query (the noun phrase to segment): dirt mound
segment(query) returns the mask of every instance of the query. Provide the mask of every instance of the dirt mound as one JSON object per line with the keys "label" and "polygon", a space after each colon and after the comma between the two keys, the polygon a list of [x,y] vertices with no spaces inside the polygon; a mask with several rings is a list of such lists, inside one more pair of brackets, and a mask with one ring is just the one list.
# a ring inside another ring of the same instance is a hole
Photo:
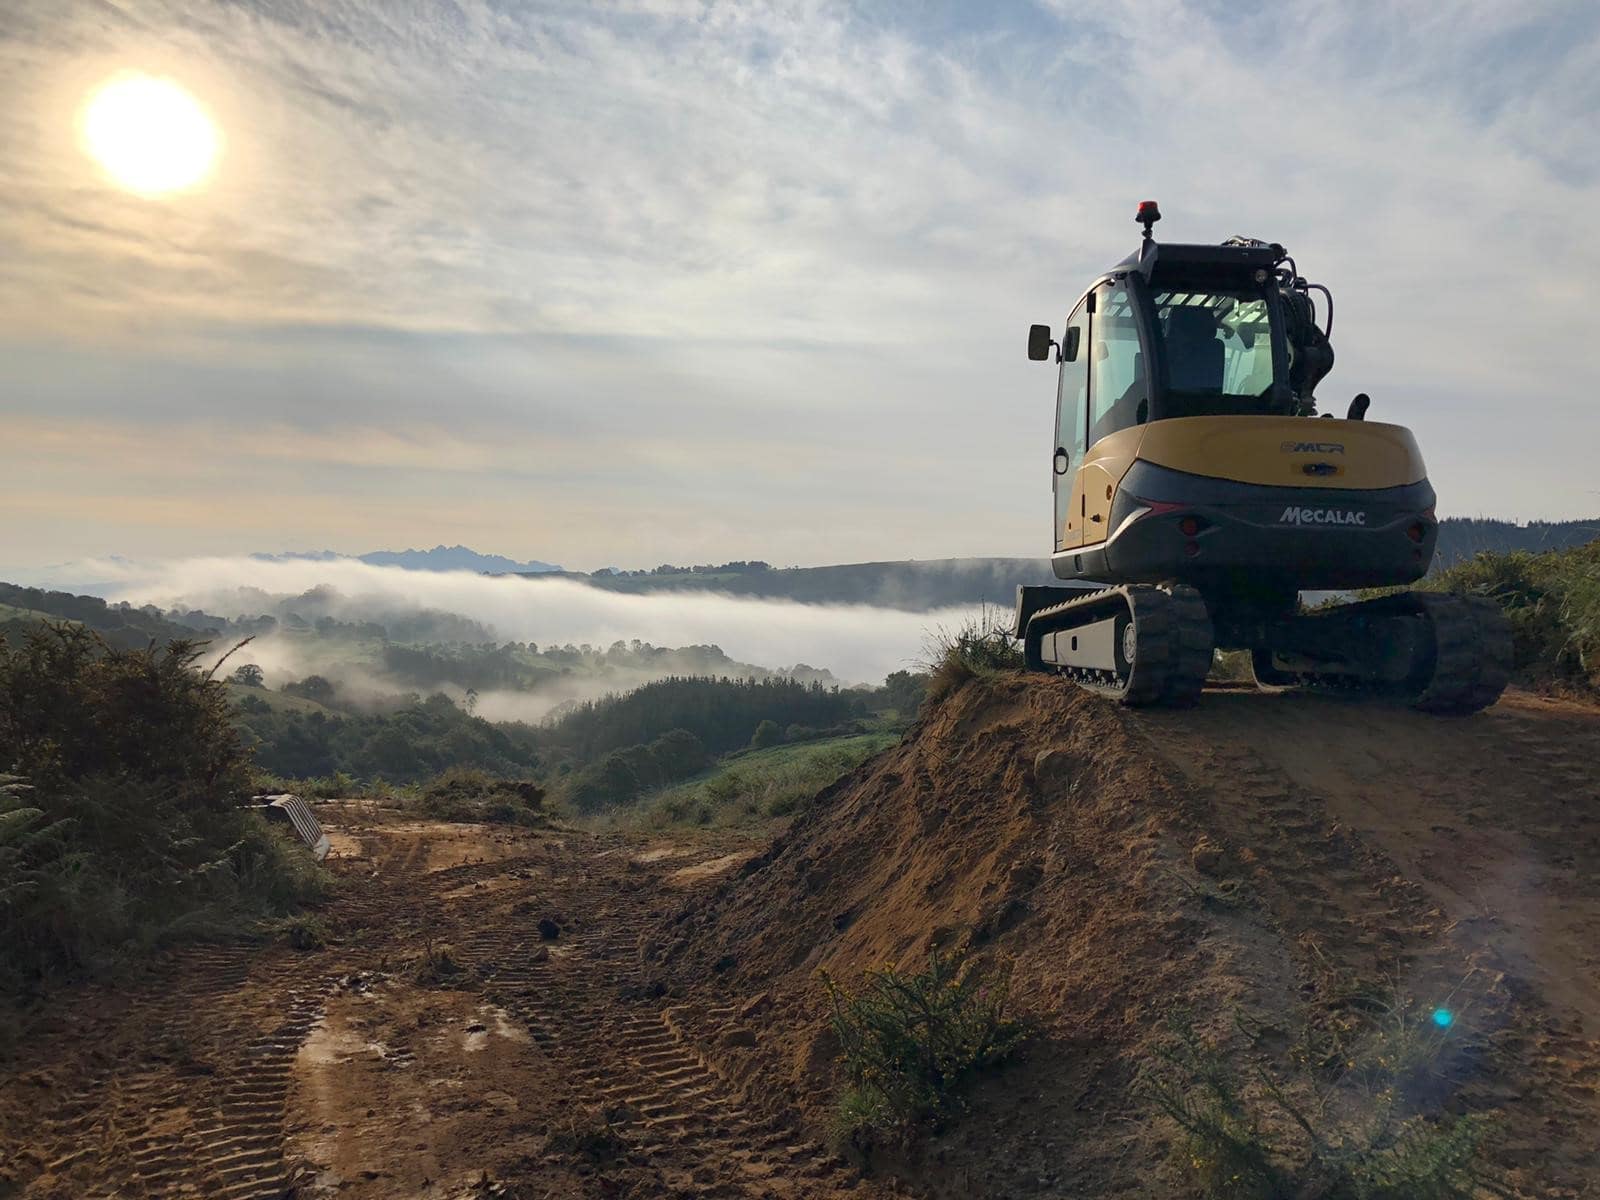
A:
{"label": "dirt mound", "polygon": [[791,1108],[820,1130],[839,1082],[817,969],[845,979],[886,961],[911,966],[931,948],[965,945],[1010,972],[1012,994],[1043,1026],[1024,1060],[984,1085],[971,1117],[891,1169],[918,1187],[942,1195],[1182,1195],[1170,1129],[1133,1084],[1178,1005],[1193,1009],[1200,1028],[1225,1032],[1237,1016],[1282,1035],[1334,1018],[1351,997],[1383,991],[1464,1010],[1450,1064],[1454,1106],[1491,1115],[1491,1157],[1522,1195],[1578,1195],[1600,1172],[1591,1131],[1600,1112],[1594,941],[1600,933],[1600,852],[1591,781],[1573,757],[1600,746],[1600,719],[1590,710],[1541,711],[1521,697],[1484,716],[1450,723],[1404,711],[1269,694],[1210,695],[1197,713],[1130,714],[1057,681],[1012,676],[968,684],[927,716],[909,738],[824,794],[767,853],[689,903],[646,950],[679,989],[697,997],[678,1014],[684,1024],[743,1005],[760,1007],[749,1038],[722,1038],[715,1066],[771,1108]]}

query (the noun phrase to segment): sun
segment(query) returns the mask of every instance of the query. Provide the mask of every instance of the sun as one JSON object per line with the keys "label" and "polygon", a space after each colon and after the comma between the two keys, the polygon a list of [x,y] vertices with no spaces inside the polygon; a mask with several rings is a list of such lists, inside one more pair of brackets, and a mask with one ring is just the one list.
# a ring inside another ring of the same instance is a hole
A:
{"label": "sun", "polygon": [[222,135],[202,105],[191,94],[172,80],[139,73],[122,73],[101,84],[85,99],[79,122],[83,147],[117,185],[141,195],[154,196],[195,187],[211,176],[221,151]]}

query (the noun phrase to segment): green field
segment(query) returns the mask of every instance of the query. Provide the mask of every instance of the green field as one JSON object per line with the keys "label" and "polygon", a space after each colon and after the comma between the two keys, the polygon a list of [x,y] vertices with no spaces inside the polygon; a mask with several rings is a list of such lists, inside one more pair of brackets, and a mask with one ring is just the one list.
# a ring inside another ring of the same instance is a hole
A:
{"label": "green field", "polygon": [[745,752],[725,758],[706,774],[660,792],[643,804],[640,819],[647,825],[698,824],[729,824],[789,815],[818,792],[871,757],[900,741],[899,733],[877,732],[826,739]]}

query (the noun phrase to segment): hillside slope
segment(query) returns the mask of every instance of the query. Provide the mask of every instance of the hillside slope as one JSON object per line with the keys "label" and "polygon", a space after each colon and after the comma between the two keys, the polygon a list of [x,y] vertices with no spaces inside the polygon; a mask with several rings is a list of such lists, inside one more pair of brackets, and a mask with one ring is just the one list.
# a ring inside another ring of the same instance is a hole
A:
{"label": "hillside slope", "polygon": [[1057,680],[1008,676],[968,684],[923,720],[907,739],[822,796],[772,849],[711,896],[691,901],[644,951],[691,1000],[680,1020],[710,1028],[733,1004],[771,1007],[751,1045],[725,1044],[715,1065],[773,1108],[793,1108],[821,1129],[838,1079],[816,971],[847,979],[886,961],[914,964],[930,947],[966,944],[1010,973],[1013,996],[1041,1021],[1041,1036],[1021,1063],[984,1085],[969,1119],[890,1169],[934,1195],[1190,1195],[1170,1128],[1132,1081],[1150,1063],[1174,1007],[1191,1007],[1199,1029],[1227,1038],[1241,1016],[1286,1057],[1299,1032],[1335,1029],[1362,999],[1385,993],[1458,1013],[1435,1067],[1445,1109],[1489,1114],[1489,1158],[1519,1196],[1580,1196],[1600,1174],[1600,955],[1600,794],[1590,765],[1600,758],[1600,712],[1516,693],[1482,716],[1450,722],[1395,708],[1254,692],[1211,692],[1194,712],[1139,714],[1104,704]]}

